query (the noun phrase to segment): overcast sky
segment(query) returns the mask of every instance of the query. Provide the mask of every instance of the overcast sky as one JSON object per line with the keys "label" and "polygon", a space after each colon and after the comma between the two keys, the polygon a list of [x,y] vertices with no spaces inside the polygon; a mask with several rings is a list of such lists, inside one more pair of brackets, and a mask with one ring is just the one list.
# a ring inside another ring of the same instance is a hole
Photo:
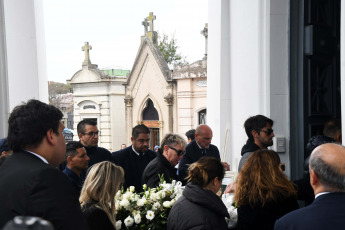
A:
{"label": "overcast sky", "polygon": [[153,12],[156,17],[154,24],[155,31],[166,34],[170,36],[175,35],[180,52],[185,56],[190,63],[203,58],[205,46],[205,39],[200,33],[207,22],[207,0],[127,0],[123,1],[115,0],[49,0],[43,1],[44,7],[48,79],[50,81],[64,82],[72,77],[74,73],[80,70],[84,57],[84,53],[81,48],[87,40],[92,47],[90,54],[91,62],[101,68],[111,67],[131,70],[140,44],[140,38],[144,33],[144,28],[141,24],[144,18],[149,16],[149,12]]}

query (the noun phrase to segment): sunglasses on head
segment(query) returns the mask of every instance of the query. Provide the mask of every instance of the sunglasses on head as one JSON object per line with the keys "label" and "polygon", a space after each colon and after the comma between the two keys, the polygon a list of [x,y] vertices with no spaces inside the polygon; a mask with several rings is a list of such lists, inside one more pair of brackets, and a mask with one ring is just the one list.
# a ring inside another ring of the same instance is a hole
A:
{"label": "sunglasses on head", "polygon": [[266,130],[261,130],[261,132],[263,132],[267,134],[267,135],[271,135],[274,131],[273,129],[268,129]]}
{"label": "sunglasses on head", "polygon": [[178,150],[170,146],[168,146],[169,148],[174,150],[175,151],[176,151],[178,156],[181,156],[185,154],[185,151],[181,150]]}

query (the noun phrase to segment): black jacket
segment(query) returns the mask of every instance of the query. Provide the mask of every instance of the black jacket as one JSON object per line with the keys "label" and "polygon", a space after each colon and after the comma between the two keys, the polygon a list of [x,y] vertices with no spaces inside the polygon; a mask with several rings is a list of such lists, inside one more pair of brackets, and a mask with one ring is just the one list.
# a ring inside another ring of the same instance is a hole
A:
{"label": "black jacket", "polygon": [[156,156],[156,153],[150,149],[143,154],[145,155],[139,156],[132,150],[132,144],[131,146],[113,153],[113,159],[115,164],[122,167],[124,169],[125,175],[124,190],[131,186],[135,186],[136,192],[141,192],[142,190],[141,178],[144,170],[151,160],[152,161]]}
{"label": "black jacket", "polygon": [[104,161],[108,161],[112,162],[112,155],[110,151],[104,148],[100,147],[85,147],[84,145],[85,151],[86,149],[87,154],[90,159],[88,163],[88,167],[90,168],[93,165],[100,162]]}
{"label": "black jacket", "polygon": [[109,218],[104,210],[96,206],[97,201],[91,201],[82,206],[82,211],[84,216],[88,224],[89,228],[89,230],[100,230],[98,229],[107,230],[115,230],[114,226],[111,222]]}
{"label": "black jacket", "polygon": [[2,229],[6,222],[12,219],[16,216],[33,216],[40,217],[51,222],[56,230],[68,230],[87,229],[85,220],[82,215],[77,192],[67,177],[60,171],[54,167],[45,163],[38,157],[26,151],[19,151],[13,153],[3,164],[0,168],[0,229]]}
{"label": "black jacket", "polygon": [[230,217],[225,206],[221,199],[211,191],[202,189],[200,186],[189,183],[186,186],[183,192],[183,196],[174,204],[169,214],[168,219],[168,223],[167,230],[187,230],[191,229],[196,230],[218,230],[227,229],[227,225],[224,217]]}
{"label": "black jacket", "polygon": [[292,197],[288,198],[282,198],[275,201],[267,202],[262,208],[262,204],[258,204],[252,207],[249,204],[238,207],[237,211],[238,213],[238,221],[237,226],[238,230],[273,230],[275,221],[286,214],[297,209],[298,209],[298,204],[296,199]]}
{"label": "black jacket", "polygon": [[[186,152],[179,164],[178,171],[179,180],[183,182],[184,185],[186,182],[185,178],[188,176],[188,169],[189,165],[197,161],[203,156],[202,149],[201,150],[195,140],[194,140],[188,144],[186,148]],[[206,149],[206,155],[204,156],[211,156],[216,158],[220,160],[220,156],[218,148],[214,145],[210,144],[209,149]]]}
{"label": "black jacket", "polygon": [[154,188],[158,186],[160,181],[159,176],[164,174],[164,179],[167,183],[171,183],[172,180],[177,180],[177,172],[176,168],[172,166],[169,162],[161,153],[157,153],[157,157],[150,162],[145,169],[142,176],[142,184],[146,184],[149,188]]}

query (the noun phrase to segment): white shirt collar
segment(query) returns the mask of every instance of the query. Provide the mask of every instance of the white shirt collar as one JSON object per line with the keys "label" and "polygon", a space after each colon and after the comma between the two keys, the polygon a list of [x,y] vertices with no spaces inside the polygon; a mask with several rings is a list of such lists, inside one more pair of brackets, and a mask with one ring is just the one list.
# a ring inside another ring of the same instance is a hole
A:
{"label": "white shirt collar", "polygon": [[195,141],[197,145],[200,149],[206,149],[202,147],[197,143],[199,142]]}
{"label": "white shirt collar", "polygon": [[331,192],[323,192],[319,193],[315,195],[315,199],[320,196],[323,195],[330,193]]}
{"label": "white shirt collar", "polygon": [[[139,156],[140,155],[134,148],[132,144],[132,150]],[[143,154],[144,156],[144,153]]]}
{"label": "white shirt collar", "polygon": [[49,164],[47,160],[43,157],[35,153],[28,150],[24,150],[36,156],[41,159],[41,160],[47,164]]}

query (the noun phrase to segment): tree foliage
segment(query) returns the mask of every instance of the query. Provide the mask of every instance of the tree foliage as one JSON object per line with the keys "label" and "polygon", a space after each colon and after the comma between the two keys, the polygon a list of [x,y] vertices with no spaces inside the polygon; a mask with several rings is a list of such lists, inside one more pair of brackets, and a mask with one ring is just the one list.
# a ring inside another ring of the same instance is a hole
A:
{"label": "tree foliage", "polygon": [[162,36],[158,34],[158,46],[168,65],[176,65],[174,64],[181,65],[185,65],[189,63],[186,61],[186,57],[184,56],[180,53],[178,53],[178,48],[177,42],[173,34],[170,39],[167,34],[162,33],[164,34]]}
{"label": "tree foliage", "polygon": [[71,85],[66,84],[57,82],[49,81],[48,83],[49,103],[50,104],[56,106],[56,107],[61,109],[61,110],[69,112],[72,108],[72,105],[67,106],[66,103],[66,94],[72,92],[72,88]]}

